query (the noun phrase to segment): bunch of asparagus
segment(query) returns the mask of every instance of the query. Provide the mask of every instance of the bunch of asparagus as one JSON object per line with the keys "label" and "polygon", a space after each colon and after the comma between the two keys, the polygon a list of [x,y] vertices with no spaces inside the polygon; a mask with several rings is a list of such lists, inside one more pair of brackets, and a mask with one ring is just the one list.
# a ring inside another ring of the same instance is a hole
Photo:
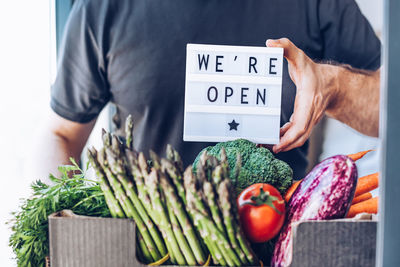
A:
{"label": "bunch of asparagus", "polygon": [[[223,266],[239,266],[243,265],[247,266],[256,265],[258,262],[254,253],[244,235],[240,227],[234,189],[229,178],[229,170],[225,149],[221,149],[220,161],[204,152],[201,157],[200,163],[197,168],[197,173],[193,174],[191,166],[189,166],[184,173],[184,185],[186,193],[187,206],[195,225],[200,232],[203,239],[209,250],[215,264],[219,264]],[[236,165],[236,172],[238,175],[241,163],[239,154]]]}
{"label": "bunch of asparagus", "polygon": [[189,166],[185,171],[179,153],[168,144],[166,153],[167,157],[160,159],[156,153],[150,151],[150,162],[146,159],[143,153],[134,150],[132,137],[133,123],[129,115],[126,124],[126,143],[122,143],[117,136],[103,131],[103,148],[98,151],[94,148],[88,149],[88,156],[96,172],[110,212],[113,217],[122,218],[132,218],[136,223],[138,229],[137,234],[138,249],[143,260],[147,263],[158,261],[168,253],[170,263],[181,265],[204,265],[210,253],[214,264],[226,266],[254,265],[257,263],[255,255],[252,251],[240,228],[234,197],[234,192],[229,179],[229,171],[225,151],[221,153],[221,161],[204,153],[196,175]]}

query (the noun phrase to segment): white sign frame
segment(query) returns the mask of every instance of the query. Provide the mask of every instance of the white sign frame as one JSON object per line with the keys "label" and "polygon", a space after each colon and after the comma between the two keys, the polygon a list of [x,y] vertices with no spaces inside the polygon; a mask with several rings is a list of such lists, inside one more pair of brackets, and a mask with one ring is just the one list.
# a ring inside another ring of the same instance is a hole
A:
{"label": "white sign frame", "polygon": [[282,86],[283,48],[239,46],[187,44],[185,92],[184,125],[183,141],[210,142],[220,142],[243,138],[262,144],[277,144],[279,140]]}

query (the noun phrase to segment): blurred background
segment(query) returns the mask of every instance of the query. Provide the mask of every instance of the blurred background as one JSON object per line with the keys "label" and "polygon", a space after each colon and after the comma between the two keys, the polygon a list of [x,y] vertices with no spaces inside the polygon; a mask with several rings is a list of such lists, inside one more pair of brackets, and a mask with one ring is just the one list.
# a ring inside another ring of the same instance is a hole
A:
{"label": "blurred background", "polygon": [[[41,151],[32,151],[31,146],[34,140],[36,127],[40,122],[49,106],[49,90],[55,76],[57,43],[60,39],[64,23],[71,5],[71,0],[58,0],[40,1],[18,0],[9,1],[1,0],[0,5],[0,82],[2,97],[0,97],[0,123],[1,127],[0,144],[0,164],[1,168],[0,205],[0,262],[2,267],[15,266],[12,251],[8,246],[8,239],[10,235],[10,226],[5,223],[11,219],[10,213],[18,208],[20,198],[28,197],[30,192],[29,183],[41,177],[32,177],[29,172],[28,158],[32,155]],[[358,165],[360,176],[378,171],[379,151],[377,139],[360,135],[346,126],[336,121],[329,119],[324,119],[315,130],[311,139],[311,147],[309,157],[311,167],[320,160],[335,154],[346,154],[368,149],[377,149],[368,155]],[[356,0],[365,16],[369,19],[378,36],[381,36],[382,26],[383,0]],[[93,137],[100,137],[99,131],[101,127],[108,128],[108,110],[104,110],[89,141],[96,146],[100,140]]]}

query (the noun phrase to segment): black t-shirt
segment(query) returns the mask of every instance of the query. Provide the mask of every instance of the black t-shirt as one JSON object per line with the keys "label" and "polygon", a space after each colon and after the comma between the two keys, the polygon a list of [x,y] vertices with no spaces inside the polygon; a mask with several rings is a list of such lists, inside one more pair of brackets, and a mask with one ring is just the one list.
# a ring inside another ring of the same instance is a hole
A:
{"label": "black t-shirt", "polygon": [[[56,113],[69,120],[85,123],[94,119],[109,101],[117,106],[122,123],[116,131],[122,136],[125,116],[132,114],[135,123],[134,136],[134,146],[141,151],[153,150],[161,154],[169,142],[182,154],[185,164],[190,164],[199,151],[211,143],[183,142],[183,123],[186,43],[257,46],[265,46],[265,39],[287,37],[314,60],[330,60],[351,65],[356,68],[377,69],[380,65],[380,43],[369,24],[353,0],[187,0],[81,0],[74,3],[66,28],[59,56],[58,74],[52,89],[51,106]],[[286,123],[292,114],[296,89],[289,76],[286,61],[284,62],[281,124]],[[294,170],[295,178],[303,177],[307,163],[306,158],[308,143],[302,147],[283,153],[279,153],[277,157],[287,161]]]}

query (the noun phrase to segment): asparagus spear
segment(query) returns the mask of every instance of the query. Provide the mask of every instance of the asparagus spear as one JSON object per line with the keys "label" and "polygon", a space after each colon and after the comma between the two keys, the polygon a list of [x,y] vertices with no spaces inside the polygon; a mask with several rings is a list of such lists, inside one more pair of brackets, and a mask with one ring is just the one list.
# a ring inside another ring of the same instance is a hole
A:
{"label": "asparagus spear", "polygon": [[[166,244],[168,251],[169,255],[169,259],[172,264],[177,264],[177,261],[175,256],[174,255],[173,250],[169,242],[166,242]],[[164,237],[165,239],[168,237]]]}
{"label": "asparagus spear", "polygon": [[236,187],[240,173],[242,165],[242,162],[240,153],[237,153],[236,158],[236,162],[234,171],[235,173],[234,177],[236,177],[233,180],[233,185]]}
{"label": "asparagus spear", "polygon": [[100,185],[105,197],[106,202],[108,207],[109,207],[112,217],[123,218],[125,218],[125,215],[118,201],[115,197],[112,191],[99,162],[97,160],[97,152],[94,147],[93,149],[88,149],[88,157],[92,165],[96,172],[97,177],[100,179]]}
{"label": "asparagus spear", "polygon": [[[233,218],[235,222],[234,225],[236,228],[236,238],[239,242],[241,248],[248,260],[251,264],[257,264],[257,258],[255,254],[252,250],[249,243],[245,237],[240,225],[239,215],[236,204],[236,201],[234,197],[231,196],[234,194],[230,194],[230,201],[232,209],[232,214],[234,214]],[[241,157],[239,153],[237,153],[237,158],[235,168],[235,175],[234,184],[236,180],[237,181],[240,174],[241,166],[242,166]],[[227,177],[229,176],[224,176]]]}
{"label": "asparagus spear", "polygon": [[186,262],[184,257],[180,251],[179,246],[175,237],[169,220],[168,215],[163,204],[161,200],[160,192],[158,190],[158,175],[156,170],[152,169],[151,173],[148,176],[146,180],[145,178],[145,183],[149,191],[149,193],[154,211],[159,213],[159,225],[161,229],[164,233],[167,243],[169,243],[170,248],[174,255],[174,257],[179,265],[184,265]]}
{"label": "asparagus spear", "polygon": [[224,266],[228,265],[223,257],[221,252],[218,246],[215,242],[211,240],[211,234],[205,226],[203,226],[199,221],[197,224],[200,231],[201,236],[209,249],[211,255],[214,263],[216,265],[220,264],[220,265]]}
{"label": "asparagus spear", "polygon": [[148,177],[149,173],[149,168],[145,157],[143,153],[141,152],[140,151],[138,158],[138,164],[142,173],[143,177]]}
{"label": "asparagus spear", "polygon": [[197,190],[196,185],[196,180],[193,174],[191,165],[185,170],[184,175],[184,185],[186,193],[186,198],[188,202],[188,206],[189,204],[188,198],[189,194],[194,200],[193,200],[195,205],[198,210],[204,214],[208,214],[206,207],[203,202],[202,197],[202,193]]}
{"label": "asparagus spear", "polygon": [[106,146],[111,146],[111,134],[107,132],[103,129],[102,139],[103,141],[103,145]]}
{"label": "asparagus spear", "polygon": [[184,204],[185,205],[186,205],[186,201],[185,190],[183,185],[183,181],[182,174],[170,160],[162,158],[161,161],[162,171],[168,174],[171,178],[178,192],[179,197],[180,197]]}
{"label": "asparagus spear", "polygon": [[179,171],[182,173],[184,172],[184,165],[182,160],[179,154],[176,150],[172,150],[174,151],[174,161]]}
{"label": "asparagus spear", "polygon": [[[139,178],[143,176],[143,180],[138,179],[139,181],[138,185],[142,186],[140,181],[143,181],[143,189],[138,192],[142,193],[144,201],[147,202],[147,195],[150,200],[150,205],[147,209],[153,211],[149,214],[152,216],[153,220],[157,222],[160,228],[160,222],[163,218],[160,218],[160,213],[156,210],[155,210],[150,196],[151,192],[148,185],[149,173],[149,167],[146,159],[143,153],[144,152],[140,152],[136,161],[137,165],[132,169],[135,173],[135,177]],[[168,242],[168,237],[164,229],[160,229],[164,239],[168,250],[170,255],[170,259],[171,263],[176,264],[177,262],[172,249],[170,242]],[[179,257],[179,252],[178,255]]]}
{"label": "asparagus spear", "polygon": [[251,265],[258,265],[257,258],[250,245],[248,241],[245,237],[243,232],[240,226],[241,225],[237,223],[233,225],[236,229],[235,234],[236,232],[236,239],[238,240],[241,249],[245,255],[248,261]]}
{"label": "asparagus spear", "polygon": [[173,147],[169,144],[167,144],[166,151],[166,155],[167,159],[173,162],[174,162],[174,151]]}
{"label": "asparagus spear", "polygon": [[129,115],[126,120],[125,129],[126,141],[126,145],[128,149],[132,150],[133,148],[133,122],[132,117],[133,116]]}
{"label": "asparagus spear", "polygon": [[180,247],[180,249],[186,261],[186,262],[189,266],[193,266],[197,265],[196,262],[195,258],[185,237],[182,231],[178,221],[169,203],[166,204],[166,205],[173,232],[178,243]]}
{"label": "asparagus spear", "polygon": [[204,195],[206,199],[211,212],[212,217],[217,227],[224,235],[226,237],[225,227],[224,226],[221,219],[221,214],[219,206],[217,205],[217,201],[213,186],[208,180],[212,180],[215,186],[218,186],[218,184],[221,180],[221,173],[222,171],[221,166],[216,166],[214,170],[212,166],[218,164],[217,158],[208,156],[205,151],[201,156],[200,162],[201,164],[197,174],[201,177],[211,172],[209,179],[202,178],[199,180],[203,180],[203,187]]}
{"label": "asparagus spear", "polygon": [[182,227],[183,233],[186,237],[190,246],[191,252],[193,251],[194,256],[198,264],[202,265],[206,262],[206,257],[202,249],[198,239],[191,223],[186,212],[178,198],[173,187],[165,175],[161,174],[160,179],[161,186],[168,203],[166,204],[171,207],[178,220],[181,227]]}
{"label": "asparagus spear", "polygon": [[209,162],[209,166],[211,169],[211,170],[215,169],[219,164],[220,166],[220,164],[219,160],[215,157],[214,156],[210,156],[208,162]]}
{"label": "asparagus spear", "polygon": [[106,153],[103,148],[98,155],[98,161],[102,167],[113,190],[115,194],[116,198],[120,203],[126,215],[130,218],[134,219],[139,230],[142,235],[145,242],[154,261],[160,260],[161,256],[152,238],[151,237],[147,228],[131,201],[127,196],[122,186],[117,179],[110,169],[106,157]]}
{"label": "asparagus spear", "polygon": [[154,260],[153,259],[148,249],[140,232],[137,232],[137,242],[139,245],[137,248],[141,254],[145,263],[150,263]]}
{"label": "asparagus spear", "polygon": [[234,207],[232,212],[234,215],[233,217],[234,223],[233,225],[235,228],[236,239],[238,240],[241,250],[243,251],[246,256],[247,259],[251,265],[256,265],[258,264],[258,260],[250,245],[243,232],[240,225],[239,214],[236,207],[235,203],[235,199],[231,198],[232,207]]}
{"label": "asparagus spear", "polygon": [[205,183],[204,181],[203,187],[204,195],[205,195],[207,199],[208,205],[210,209],[212,217],[218,229],[223,233],[225,233],[225,230],[221,220],[220,213],[218,205],[216,205],[217,201],[214,192],[212,185],[210,182],[206,181]]}
{"label": "asparagus spear", "polygon": [[220,153],[220,165],[222,169],[222,176],[225,177],[229,177],[229,165],[227,159],[226,151],[224,147],[222,147]]}
{"label": "asparagus spear", "polygon": [[169,160],[174,163],[179,172],[182,173],[184,172],[184,165],[178,152],[174,149],[173,148],[170,144],[167,144],[166,153],[168,161]]}
{"label": "asparagus spear", "polygon": [[225,179],[218,185],[219,206],[221,207],[224,221],[230,242],[233,248],[243,264],[247,265],[248,263],[245,253],[241,250],[240,246],[236,237],[235,228],[234,222],[231,217],[233,213],[231,206],[231,203],[229,195],[230,191],[229,187],[230,185],[230,179]]}
{"label": "asparagus spear", "polygon": [[201,164],[200,163],[197,167],[197,173],[196,171],[197,180],[200,185],[202,185],[207,179],[206,173],[205,166]]}
{"label": "asparagus spear", "polygon": [[[129,157],[137,159],[139,153],[137,151],[132,148],[132,150],[125,147],[124,152],[127,158]],[[129,164],[128,166],[129,170],[131,171]]]}
{"label": "asparagus spear", "polygon": [[211,170],[209,162],[210,157],[206,151],[205,151],[201,154],[200,159],[200,163],[197,168],[197,173],[198,177],[202,180],[200,181],[203,182],[208,179],[211,178]]}
{"label": "asparagus spear", "polygon": [[[177,186],[179,186],[183,188],[183,193],[184,191],[185,195],[181,197],[184,203],[184,206],[187,206],[186,196],[186,192],[185,179],[183,179],[184,174],[182,173],[184,172],[179,172],[179,176],[180,178],[179,182]],[[195,186],[196,182],[193,175],[191,166],[186,170],[189,175],[188,179],[186,179],[189,183],[193,185],[193,190],[196,191]],[[206,242],[200,242],[200,247],[203,252],[207,252],[207,247],[205,243]],[[200,229],[199,227],[195,225],[194,230],[197,236],[201,236]],[[174,157],[175,161],[178,162],[180,161],[182,163],[180,160],[179,154],[174,150],[175,154],[179,155]],[[192,221],[193,221],[193,217],[192,213],[188,212],[189,216]],[[199,200],[201,203],[201,196]],[[174,165],[179,165],[179,163],[178,163]],[[180,168],[179,166],[178,170],[178,172]]]}
{"label": "asparagus spear", "polygon": [[161,168],[161,165],[159,156],[152,150],[149,151],[149,152],[151,160],[152,160],[153,166],[157,170]]}
{"label": "asparagus spear", "polygon": [[164,256],[167,252],[167,250],[164,244],[163,240],[160,236],[153,222],[146,211],[138,197],[138,196],[135,190],[134,184],[126,172],[124,159],[120,149],[120,144],[115,135],[112,138],[112,151],[110,147],[106,147],[107,157],[111,170],[114,173],[118,180],[122,185],[127,195],[131,200],[139,215],[146,225],[157,247],[160,254]]}
{"label": "asparagus spear", "polygon": [[144,184],[144,178],[140,169],[138,165],[137,158],[133,157],[135,156],[130,153],[130,151],[125,151],[128,153],[126,153],[128,158],[130,169],[137,188],[138,196],[147,212],[150,216],[154,222],[158,222],[158,220],[157,213],[154,212],[151,203],[150,197],[149,197],[147,189]]}
{"label": "asparagus spear", "polygon": [[200,163],[202,166],[206,166],[208,157],[208,154],[205,150],[200,156]]}

